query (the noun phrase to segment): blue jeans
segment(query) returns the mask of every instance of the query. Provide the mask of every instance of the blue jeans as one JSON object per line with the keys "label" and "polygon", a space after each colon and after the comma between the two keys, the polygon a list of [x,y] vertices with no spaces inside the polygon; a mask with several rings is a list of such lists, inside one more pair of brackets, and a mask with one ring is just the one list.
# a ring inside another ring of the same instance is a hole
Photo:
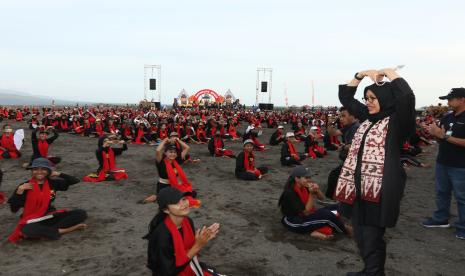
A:
{"label": "blue jeans", "polygon": [[433,215],[433,219],[440,222],[449,220],[450,216],[451,192],[454,191],[458,209],[458,220],[455,226],[459,229],[465,230],[465,168],[458,168],[446,166],[436,163],[435,178],[436,201],[437,209]]}

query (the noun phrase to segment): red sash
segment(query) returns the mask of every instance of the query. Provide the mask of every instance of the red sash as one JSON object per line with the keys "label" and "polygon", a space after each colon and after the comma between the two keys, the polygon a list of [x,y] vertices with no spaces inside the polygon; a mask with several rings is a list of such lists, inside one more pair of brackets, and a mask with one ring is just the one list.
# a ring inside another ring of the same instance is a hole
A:
{"label": "red sash", "polygon": [[235,126],[232,124],[230,124],[229,127],[229,129],[228,133],[234,138],[239,138],[237,134],[237,132]]}
{"label": "red sash", "polygon": [[45,180],[41,190],[35,178],[33,178],[28,181],[33,185],[33,189],[28,191],[26,197],[24,208],[21,218],[13,232],[8,239],[11,242],[15,243],[19,241],[24,236],[21,231],[26,224],[28,220],[37,218],[45,215],[48,209],[50,201],[51,194],[48,180]]}
{"label": "red sash", "polygon": [[162,140],[166,138],[168,136],[167,133],[166,129],[164,130],[160,130],[159,138]]}
{"label": "red sash", "polygon": [[293,158],[298,161],[300,160],[300,158],[296,151],[295,147],[291,142],[287,142],[287,143],[289,150],[290,153]]}
{"label": "red sash", "polygon": [[45,140],[39,140],[38,143],[38,148],[39,152],[42,157],[47,158],[48,154],[48,150],[49,146],[48,142]]}
{"label": "red sash", "polygon": [[[170,232],[172,237],[174,250],[175,262],[177,268],[191,261],[187,255],[188,250],[194,245],[195,241],[194,231],[193,230],[188,219],[184,218],[182,222],[182,230],[183,234],[182,236],[178,229],[169,216],[167,216],[164,221],[165,225]],[[196,275],[188,263],[184,270],[176,275],[185,276],[194,276]]]}
{"label": "red sash", "polygon": [[22,121],[23,119],[23,115],[19,110],[16,114],[16,121]]}
{"label": "red sash", "polygon": [[97,133],[99,136],[103,136],[104,133],[102,124],[96,124],[95,127],[95,129]]}
{"label": "red sash", "polygon": [[61,120],[60,123],[60,128],[63,130],[68,130],[69,126],[68,127],[68,123],[65,119],[65,121]]}
{"label": "red sash", "polygon": [[254,157],[253,153],[249,153],[246,151],[244,151],[244,164],[246,171],[248,171],[254,173],[257,177],[261,175],[261,174],[260,170],[256,169],[254,165]]}
{"label": "red sash", "polygon": [[298,187],[297,183],[296,185],[295,183],[293,189],[299,197],[301,201],[304,205],[306,204],[309,198],[309,192],[307,188],[305,187]]}
{"label": "red sash", "polygon": [[[176,160],[169,160],[168,158],[164,158],[164,161],[169,181],[171,186],[179,190],[184,193],[193,191],[192,185],[188,180],[183,170]],[[201,202],[199,200],[195,199],[190,196],[188,196],[189,203],[191,207],[200,207]],[[179,182],[178,177],[180,178],[181,182]],[[174,164],[174,169],[173,167]]]}
{"label": "red sash", "polygon": [[143,129],[138,128],[137,130],[137,134],[135,142],[137,144],[143,144],[142,140],[141,140],[144,135],[145,134]]}

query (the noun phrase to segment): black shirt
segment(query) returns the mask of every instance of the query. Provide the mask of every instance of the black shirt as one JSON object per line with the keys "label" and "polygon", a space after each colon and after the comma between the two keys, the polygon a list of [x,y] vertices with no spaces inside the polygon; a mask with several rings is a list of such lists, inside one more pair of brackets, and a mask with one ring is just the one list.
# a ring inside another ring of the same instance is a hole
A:
{"label": "black shirt", "polygon": [[[62,173],[61,173],[58,178],[53,178],[49,179],[49,185],[50,189],[51,197],[47,213],[55,210],[52,204],[55,199],[56,195],[56,191],[67,191],[69,186],[80,182],[79,178]],[[16,194],[17,187],[10,198],[9,197],[8,203],[10,204],[10,208],[13,213],[16,213],[19,209],[24,207],[25,201],[29,190],[25,190],[21,195]],[[21,185],[28,182],[28,179],[20,184]]]}
{"label": "black shirt", "polygon": [[[170,232],[166,226],[164,222],[161,222],[149,236],[147,237],[149,241],[148,246],[148,266],[152,271],[154,275],[161,275],[166,276],[177,275],[190,263],[188,262],[179,267],[176,267],[173,240]],[[188,218],[192,228],[195,236],[194,224],[192,219]],[[182,237],[183,235],[182,229],[179,229]]]}
{"label": "black shirt", "polygon": [[294,217],[298,216],[305,210],[305,206],[300,199],[300,198],[294,190],[290,188],[286,188],[283,192],[281,196],[279,202],[280,207],[281,205],[281,211],[284,216],[290,217]]}
{"label": "black shirt", "polygon": [[158,172],[160,178],[164,179],[168,179],[168,173],[167,175],[166,165],[164,161],[166,157],[164,154],[160,162],[157,162],[156,160],[156,165]]}
{"label": "black shirt", "polygon": [[[41,157],[41,155],[38,146],[39,138],[38,140],[37,135],[38,129],[37,128],[33,130],[31,135],[31,139],[33,151],[33,159],[40,157]],[[53,136],[46,139],[46,141],[49,145],[53,143],[58,137],[59,136],[57,132],[55,131],[53,131]]]}
{"label": "black shirt", "polygon": [[352,142],[352,140],[356,132],[360,125],[358,122],[356,122],[352,124],[344,127],[344,128],[341,129],[342,135],[343,133],[342,138],[344,144],[351,144]]}
{"label": "black shirt", "polygon": [[[459,146],[446,141],[439,141],[439,150],[437,159],[437,163],[447,166],[461,168],[465,168],[465,147]],[[442,118],[441,122],[441,126],[443,126],[446,132],[452,130],[451,136],[456,138],[465,139],[465,111],[456,116],[452,113],[448,114]]]}

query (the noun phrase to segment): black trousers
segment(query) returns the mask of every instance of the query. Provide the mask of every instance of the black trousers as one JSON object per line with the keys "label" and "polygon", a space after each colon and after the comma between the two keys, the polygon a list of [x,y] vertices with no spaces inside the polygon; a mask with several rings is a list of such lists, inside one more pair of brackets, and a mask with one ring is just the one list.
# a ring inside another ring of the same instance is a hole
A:
{"label": "black trousers", "polygon": [[384,268],[386,256],[386,243],[384,239],[385,229],[384,227],[371,226],[363,225],[359,225],[353,222],[354,232],[354,236],[361,256],[364,262],[364,268],[361,275],[372,276],[384,276]]}
{"label": "black trousers", "polygon": [[77,210],[73,210],[61,213],[55,213],[53,218],[38,222],[25,225],[22,229],[22,233],[28,238],[45,238],[55,240],[59,239],[60,235],[58,229],[68,228],[83,222],[87,217],[86,211],[79,209],[75,209]]}
{"label": "black trousers", "polygon": [[[259,180],[259,179],[255,174],[251,172],[246,171],[244,172],[240,172],[236,173],[236,177],[243,180]],[[266,167],[259,167],[257,168],[261,173],[262,175],[267,173],[268,172],[268,168]]]}

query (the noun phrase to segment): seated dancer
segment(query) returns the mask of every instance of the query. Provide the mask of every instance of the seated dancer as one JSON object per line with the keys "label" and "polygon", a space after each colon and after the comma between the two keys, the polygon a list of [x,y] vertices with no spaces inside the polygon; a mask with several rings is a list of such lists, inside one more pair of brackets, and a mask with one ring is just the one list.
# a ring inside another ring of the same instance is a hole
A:
{"label": "seated dancer", "polygon": [[[125,169],[116,167],[115,157],[122,154],[122,152],[127,150],[127,144],[122,140],[117,140],[115,136],[111,136],[105,137],[106,136],[99,138],[98,147],[96,154],[97,159],[99,162],[99,167],[96,173],[89,174],[83,178],[83,181],[88,182],[116,181],[123,179],[127,179],[128,177]],[[122,143],[122,148],[114,148],[110,145],[121,145]]]}
{"label": "seated dancer", "polygon": [[203,226],[200,230],[195,231],[194,224],[191,218],[189,218],[190,209],[188,200],[185,193],[171,187],[168,187],[160,191],[158,200],[159,210],[158,214],[151,220],[149,227],[149,233],[143,238],[148,240],[148,257],[147,266],[152,271],[152,275],[189,275],[220,276],[212,270],[205,268],[203,263],[200,265],[197,255],[207,244],[211,240],[218,234],[220,226],[217,222],[207,227]]}
{"label": "seated dancer", "polygon": [[16,121],[23,121],[23,114],[21,110],[19,109],[17,109],[16,112],[15,117]]}
{"label": "seated dancer", "polygon": [[31,119],[29,120],[28,121],[29,129],[34,129],[38,127],[40,123],[39,122],[36,115],[32,115]]}
{"label": "seated dancer", "polygon": [[235,174],[237,178],[245,180],[258,180],[262,178],[264,174],[268,172],[268,167],[261,167],[255,168],[255,160],[253,152],[254,148],[254,142],[251,140],[246,140],[243,144],[243,150],[237,155],[236,159],[236,163]]}
{"label": "seated dancer", "polygon": [[221,133],[220,131],[217,131],[214,137],[209,141],[208,145],[208,149],[211,155],[215,157],[223,157],[236,158],[232,150],[225,149],[224,146],[224,142],[222,138]]}
{"label": "seated dancer", "polygon": [[313,126],[310,130],[304,141],[305,149],[305,153],[307,153],[308,157],[309,157],[313,159],[320,158],[324,157],[327,153],[324,147],[319,146],[318,142],[316,139],[318,136],[317,131],[316,133],[317,127]]}
{"label": "seated dancer", "polygon": [[195,135],[195,131],[190,122],[187,122],[185,126],[184,136],[180,139],[186,143],[196,142],[194,138],[196,134]]}
{"label": "seated dancer", "polygon": [[289,132],[287,133],[286,134],[286,141],[283,145],[282,144],[280,161],[283,166],[288,166],[301,165],[301,161],[302,161],[306,158],[306,154],[299,154],[295,148],[295,144],[298,142],[293,132]]}
{"label": "seated dancer", "polygon": [[7,124],[3,126],[3,133],[0,139],[0,160],[3,159],[11,159],[20,157],[21,155],[14,142],[14,137],[13,130],[10,125]]}
{"label": "seated dancer", "polygon": [[255,127],[253,124],[249,126],[248,127],[243,137],[243,141],[249,140],[249,139],[253,141],[255,150],[260,151],[265,151],[265,145],[260,142],[257,137],[258,137],[261,132],[261,129],[258,133],[255,129]]}
{"label": "seated dancer", "polygon": [[285,141],[285,136],[284,138],[283,131],[284,127],[282,126],[278,126],[277,130],[271,135],[269,143],[271,145],[277,145],[280,143]]}
{"label": "seated dancer", "polygon": [[[30,163],[27,164],[31,165],[33,160],[40,157],[47,158],[51,162],[53,166],[57,164],[61,161],[61,157],[53,157],[48,154],[49,147],[59,136],[55,130],[53,126],[48,126],[46,129],[44,126],[40,126],[40,127],[33,130],[31,136],[31,140],[33,152]],[[54,135],[48,138],[48,133],[49,129]],[[37,132],[39,132],[39,137],[37,137]]]}
{"label": "seated dancer", "polygon": [[158,133],[157,135],[159,140],[161,141],[168,137],[168,129],[166,123],[162,123],[161,127],[159,128]]}
{"label": "seated dancer", "polygon": [[83,131],[82,135],[88,137],[94,132],[94,130],[92,124],[88,118],[85,118],[83,124]]}
{"label": "seated dancer", "polygon": [[68,116],[64,114],[62,114],[60,120],[59,119],[58,129],[63,132],[68,132],[71,128],[69,124]]}
{"label": "seated dancer", "polygon": [[204,144],[208,142],[209,138],[207,137],[205,127],[203,122],[199,122],[196,132],[195,140],[199,143]]}
{"label": "seated dancer", "polygon": [[237,124],[234,119],[229,119],[227,126],[227,130],[229,135],[231,138],[231,139],[235,141],[240,139],[240,134],[236,129],[236,124]]}
{"label": "seated dancer", "polygon": [[[156,194],[157,194],[163,189],[171,186],[183,192],[188,192],[193,195],[188,197],[190,206],[198,208],[201,204],[200,200],[195,199],[196,193],[193,189],[182,168],[176,160],[177,158],[177,149],[175,145],[170,143],[170,138],[166,138],[157,146],[156,153],[156,165],[159,175],[159,179],[156,185]],[[158,199],[156,195],[155,195],[151,195],[139,203],[147,203],[154,202]]]}
{"label": "seated dancer", "polygon": [[289,178],[286,183],[283,191],[280,197],[279,202],[283,216],[281,222],[286,228],[294,232],[301,233],[310,233],[312,237],[324,240],[333,238],[333,230],[343,233],[347,233],[350,237],[353,231],[351,227],[343,223],[338,212],[338,205],[333,205],[318,209],[315,208],[315,197],[322,200],[324,197],[317,184],[311,180],[312,175],[309,169],[302,166],[297,166],[291,173]]}
{"label": "seated dancer", "polygon": [[19,221],[13,233],[9,236],[8,240],[14,243],[18,242],[21,238],[45,238],[54,240],[59,239],[61,235],[69,233],[78,230],[84,229],[88,226],[82,222],[88,217],[85,211],[79,209],[67,211],[68,210],[56,210],[52,204],[56,196],[56,191],[67,191],[70,185],[78,183],[79,179],[69,175],[52,170],[49,160],[44,158],[36,158],[29,168],[32,170],[32,176],[30,180],[18,186],[8,201],[11,211],[15,213],[21,208],[23,208],[23,212]]}
{"label": "seated dancer", "polygon": [[149,143],[150,140],[148,136],[147,138],[147,132],[146,134],[147,129],[144,123],[140,123],[136,125],[134,139],[132,142],[134,144],[142,144]]}
{"label": "seated dancer", "polygon": [[113,118],[108,118],[106,127],[104,129],[105,132],[111,134],[116,135],[118,133],[118,129]]}
{"label": "seated dancer", "polygon": [[104,128],[104,124],[102,122],[100,118],[97,118],[95,122],[94,133],[96,137],[103,137],[105,134]]}
{"label": "seated dancer", "polygon": [[179,138],[178,132],[171,132],[169,136],[169,140],[170,144],[172,144],[176,146],[177,156],[176,161],[181,165],[187,162],[197,163],[200,162],[200,159],[194,159],[189,155],[190,148],[187,144],[180,139]]}
{"label": "seated dancer", "polygon": [[72,129],[71,133],[79,135],[83,135],[84,133],[84,127],[85,126],[81,125],[80,118],[77,116],[73,116],[72,123]]}

